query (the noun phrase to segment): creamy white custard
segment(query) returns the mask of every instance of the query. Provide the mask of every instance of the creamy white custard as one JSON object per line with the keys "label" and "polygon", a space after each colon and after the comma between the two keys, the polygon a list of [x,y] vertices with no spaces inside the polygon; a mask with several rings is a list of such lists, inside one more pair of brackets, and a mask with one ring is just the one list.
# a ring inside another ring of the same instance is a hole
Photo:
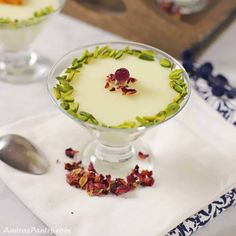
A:
{"label": "creamy white custard", "polygon": [[[160,65],[158,60],[152,61],[146,61],[127,54],[117,60],[110,58],[94,59],[88,64],[84,64],[80,72],[73,80],[72,85],[74,88],[74,95],[75,101],[79,103],[79,110],[89,112],[98,120],[108,125],[117,125],[122,123],[125,121],[135,120],[136,116],[151,116],[156,114],[161,111],[177,97],[178,93],[170,87],[168,78],[171,71],[171,68],[165,68]],[[136,89],[138,93],[131,95],[122,95],[121,91],[114,91],[112,92],[105,88],[107,76],[114,72],[120,68],[124,68],[128,69],[130,76],[136,78],[137,82],[130,84],[130,88]]]}
{"label": "creamy white custard", "polygon": [[24,5],[17,5],[2,3],[0,3],[0,18],[9,18],[13,19],[24,20],[29,18],[33,16],[34,12],[44,8],[44,7],[51,6],[55,8],[56,10],[59,6],[59,0],[25,0],[23,4]]}

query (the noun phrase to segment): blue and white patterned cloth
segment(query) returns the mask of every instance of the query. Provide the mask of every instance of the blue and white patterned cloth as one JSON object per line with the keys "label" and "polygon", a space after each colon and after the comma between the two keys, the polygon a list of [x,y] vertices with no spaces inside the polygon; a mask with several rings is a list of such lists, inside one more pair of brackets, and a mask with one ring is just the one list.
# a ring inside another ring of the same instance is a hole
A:
{"label": "blue and white patterned cloth", "polygon": [[208,205],[206,208],[200,211],[196,214],[188,218],[182,223],[165,235],[167,236],[188,236],[192,234],[199,229],[205,225],[214,218],[232,206],[236,203],[236,188],[226,194],[222,196],[217,200]]}
{"label": "blue and white patterned cloth", "polygon": [[210,105],[216,110],[229,122],[236,126],[236,88],[230,85],[229,81],[224,75],[220,74],[215,75],[214,72],[212,63],[208,62],[204,63],[200,65],[194,62],[194,54],[192,50],[187,50],[182,53],[182,63],[186,70],[189,74],[192,82],[192,85],[201,97]]}
{"label": "blue and white patterned cloth", "polygon": [[[204,63],[203,65],[199,66],[191,61],[192,56],[191,56],[189,51],[183,52],[183,64],[185,68],[189,73],[192,85],[192,86],[205,101],[217,111],[229,122],[236,126],[236,89],[231,86],[228,81],[225,77],[221,75],[215,76],[212,75],[213,67],[210,63]],[[236,188],[235,188],[207,206],[206,208],[200,211],[194,215],[188,218],[182,223],[165,235],[167,236],[188,236],[192,234],[205,225],[214,218],[236,203]]]}
{"label": "blue and white patterned cloth", "polygon": [[212,92],[212,88],[208,85],[207,81],[201,78],[199,78],[199,79],[193,82],[192,81],[193,86],[200,96],[211,106],[217,111],[229,122],[236,126],[236,98],[232,98],[230,99],[226,96],[225,95],[218,97],[220,96],[214,96]]}

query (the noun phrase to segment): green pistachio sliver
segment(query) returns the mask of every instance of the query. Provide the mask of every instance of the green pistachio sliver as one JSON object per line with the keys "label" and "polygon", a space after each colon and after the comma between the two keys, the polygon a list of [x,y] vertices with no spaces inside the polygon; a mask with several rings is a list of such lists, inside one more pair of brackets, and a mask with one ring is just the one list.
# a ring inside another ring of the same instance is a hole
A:
{"label": "green pistachio sliver", "polygon": [[86,64],[90,63],[93,59],[93,57],[87,57],[84,61],[85,65]]}
{"label": "green pistachio sliver", "polygon": [[137,125],[135,121],[127,121],[123,123],[125,124],[124,125],[130,128],[135,128]]}
{"label": "green pistachio sliver", "polygon": [[115,55],[115,57],[113,58],[117,59],[121,58],[123,56],[124,52],[123,50],[119,50]]}
{"label": "green pistachio sliver", "polygon": [[62,97],[63,99],[65,96],[69,96],[72,95],[73,91],[73,87],[72,89],[63,94]]}
{"label": "green pistachio sliver", "polygon": [[177,84],[176,83],[173,87],[173,89],[177,92],[181,94],[183,93],[183,91],[182,87]]}
{"label": "green pistachio sliver", "polygon": [[73,79],[76,73],[75,69],[74,71],[73,69],[68,75],[66,79],[67,79],[68,82],[71,82]]}
{"label": "green pistachio sliver", "polygon": [[98,125],[100,123],[93,117],[92,117],[89,119],[88,120],[89,123],[94,125]]}
{"label": "green pistachio sliver", "polygon": [[170,60],[166,58],[162,58],[162,60],[161,58],[159,62],[162,67],[170,68],[172,65],[171,61]]}
{"label": "green pistachio sliver", "polygon": [[154,116],[144,116],[143,119],[149,122],[151,121],[152,122],[157,118]]}
{"label": "green pistachio sliver", "polygon": [[128,53],[130,51],[130,47],[128,46],[126,46],[124,50],[124,53]]}
{"label": "green pistachio sliver", "polygon": [[154,56],[151,52],[150,54],[150,51],[142,51],[140,56],[138,57],[141,59],[149,61],[154,61],[155,59],[155,54]]}
{"label": "green pistachio sliver", "polygon": [[176,80],[174,80],[176,84],[177,84],[183,88],[187,85],[186,84],[182,78]]}
{"label": "green pistachio sliver", "polygon": [[70,74],[71,72],[75,71],[75,70],[71,68],[67,68],[65,71],[66,74]]}
{"label": "green pistachio sliver", "polygon": [[117,50],[111,50],[110,55],[109,53],[109,57],[113,57],[116,53]]}
{"label": "green pistachio sliver", "polygon": [[181,86],[176,83],[176,81],[170,81],[170,83],[169,83],[171,88],[172,88],[177,92],[181,94],[185,91],[184,90]]}
{"label": "green pistachio sliver", "polygon": [[61,98],[61,94],[59,89],[56,87],[54,87],[53,90],[54,97],[58,100]]}
{"label": "green pistachio sliver", "polygon": [[94,58],[97,58],[99,54],[99,46],[96,46],[94,52]]}
{"label": "green pistachio sliver", "polygon": [[147,123],[147,121],[142,118],[143,117],[137,116],[136,119],[141,125],[141,126],[145,126]]}
{"label": "green pistachio sliver", "polygon": [[174,71],[173,69],[169,75],[169,79],[174,80],[182,78],[181,77],[182,72],[183,74],[183,70],[181,69],[175,69]]}
{"label": "green pistachio sliver", "polygon": [[89,119],[89,117],[81,115],[82,114],[78,113],[77,116],[78,119],[82,121],[88,121]]}
{"label": "green pistachio sliver", "polygon": [[68,113],[75,118],[78,118],[78,114],[74,112],[71,110],[67,110],[67,114]]}
{"label": "green pistachio sliver", "polygon": [[107,45],[105,46],[103,46],[103,47],[99,49],[98,54],[101,55],[106,52],[111,50],[109,46]]}
{"label": "green pistachio sliver", "polygon": [[82,68],[83,64],[78,62],[77,64],[72,65],[71,69],[72,68],[73,69],[77,69]]}
{"label": "green pistachio sliver", "polygon": [[59,87],[57,88],[63,92],[67,92],[71,90],[73,90],[73,88],[69,83],[67,80],[60,80],[60,82],[57,87]]}
{"label": "green pistachio sliver", "polygon": [[78,58],[75,58],[72,62],[72,66],[74,66],[78,64],[79,62]]}
{"label": "green pistachio sliver", "polygon": [[73,102],[74,101],[74,97],[71,95],[67,95],[69,96],[63,96],[63,100],[66,102]]}
{"label": "green pistachio sliver", "polygon": [[130,51],[129,49],[128,54],[133,55],[137,57],[139,57],[141,54],[142,53],[141,50],[133,49],[131,50]]}
{"label": "green pistachio sliver", "polygon": [[121,129],[134,128],[138,125],[135,124],[137,123],[133,121],[127,121],[121,124],[116,126],[112,126],[112,128],[120,128]]}
{"label": "green pistachio sliver", "polygon": [[59,105],[65,110],[68,110],[70,107],[69,103],[65,102],[63,102]]}
{"label": "green pistachio sliver", "polygon": [[56,79],[60,82],[62,80],[66,80],[66,77],[68,76],[64,75],[62,76],[57,76]]}
{"label": "green pistachio sliver", "polygon": [[178,103],[174,102],[170,103],[166,108],[165,111],[168,117],[169,116],[174,114],[180,109],[180,105]]}
{"label": "green pistachio sliver", "polygon": [[82,110],[79,114],[83,116],[85,116],[89,118],[89,119],[93,119],[91,118],[95,119],[95,117],[91,114],[87,112],[83,111]]}
{"label": "green pistachio sliver", "polygon": [[98,53],[102,56],[108,56],[110,54],[111,50],[112,49],[108,46],[106,46],[104,50],[100,53]]}
{"label": "green pistachio sliver", "polygon": [[163,122],[166,118],[167,115],[165,111],[160,111],[160,112],[156,114],[155,119],[156,117],[155,121],[158,123]]}
{"label": "green pistachio sliver", "polygon": [[57,89],[62,93],[66,93],[72,90],[73,92],[73,87],[69,85],[70,86],[65,86],[58,84],[57,85]]}
{"label": "green pistachio sliver", "polygon": [[78,60],[79,63],[82,63],[89,55],[90,54],[88,50],[85,50],[83,54],[82,54]]}
{"label": "green pistachio sliver", "polygon": [[181,94],[179,94],[175,99],[174,97],[174,102],[175,102],[179,104],[184,100],[184,96]]}
{"label": "green pistachio sliver", "polygon": [[72,102],[74,103],[70,103],[69,109],[74,112],[77,112],[79,108],[79,104],[76,102]]}

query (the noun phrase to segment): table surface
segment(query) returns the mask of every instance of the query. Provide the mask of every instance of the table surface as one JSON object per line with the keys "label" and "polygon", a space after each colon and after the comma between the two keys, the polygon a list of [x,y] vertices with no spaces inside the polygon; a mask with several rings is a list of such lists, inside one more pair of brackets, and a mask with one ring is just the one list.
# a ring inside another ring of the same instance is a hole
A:
{"label": "table surface", "polygon": [[[32,46],[43,55],[47,55],[53,63],[69,50],[94,42],[101,42],[117,39],[117,36],[113,35],[102,30],[62,15],[56,15],[51,21]],[[0,82],[1,93],[0,94],[0,106],[1,110],[0,121],[0,127],[18,120],[46,112],[56,110],[49,97],[46,88],[45,79],[39,82],[25,85],[17,85]],[[235,39],[236,37],[236,21],[213,43],[199,60],[200,62],[211,61],[214,63],[216,72],[225,74],[230,79],[232,84],[236,85],[236,73],[235,69],[236,55]],[[45,227],[43,223],[38,220],[8,189],[0,179],[0,207],[1,211],[0,218],[0,235],[3,235],[3,229],[7,228],[29,228],[33,227],[41,229]],[[236,228],[236,208],[233,207],[219,216],[194,235],[198,236],[235,236]],[[36,234],[39,235],[46,235],[44,234]]]}

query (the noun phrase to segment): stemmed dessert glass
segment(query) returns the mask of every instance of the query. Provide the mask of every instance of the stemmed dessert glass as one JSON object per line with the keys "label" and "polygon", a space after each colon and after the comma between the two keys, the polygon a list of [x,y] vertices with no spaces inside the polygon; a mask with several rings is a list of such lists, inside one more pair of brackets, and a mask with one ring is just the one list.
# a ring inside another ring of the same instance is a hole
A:
{"label": "stemmed dessert glass", "polygon": [[0,80],[13,83],[27,83],[35,81],[42,78],[45,78],[50,69],[50,61],[33,51],[29,47],[30,45],[38,35],[41,31],[50,18],[61,10],[66,1],[67,0],[58,0],[59,6],[53,12],[46,15],[40,16],[36,18],[38,20],[30,19],[23,21],[19,24],[12,22],[8,23],[4,22],[0,22]]}
{"label": "stemmed dessert glass", "polygon": [[[162,123],[174,117],[185,107],[190,95],[190,89],[189,78],[187,73],[179,62],[166,53],[156,48],[142,44],[131,42],[109,42],[107,43],[93,44],[71,51],[59,60],[53,67],[48,78],[48,89],[53,101],[60,110],[80,125],[84,127],[93,135],[94,139],[86,145],[80,153],[80,157],[86,167],[91,161],[95,168],[99,173],[110,174],[117,176],[126,176],[135,165],[139,165],[141,169],[151,170],[153,166],[153,158],[151,150],[146,143],[145,145],[140,138],[145,132],[161,124],[161,123],[149,126],[145,126],[134,128],[108,128],[88,123],[75,118],[64,110],[56,99],[53,94],[53,88],[57,82],[56,77],[60,75],[66,68],[70,66],[73,59],[77,58],[86,50],[93,51],[96,46],[102,47],[106,45],[113,49],[123,49],[127,46],[133,49],[144,50],[151,50],[155,52],[158,59],[165,58],[169,59],[174,64],[176,69],[183,69],[183,78],[187,84],[188,88],[188,93],[180,105],[181,106],[177,113],[172,115],[164,121]],[[148,159],[140,159],[138,155],[140,151],[149,155]]]}

